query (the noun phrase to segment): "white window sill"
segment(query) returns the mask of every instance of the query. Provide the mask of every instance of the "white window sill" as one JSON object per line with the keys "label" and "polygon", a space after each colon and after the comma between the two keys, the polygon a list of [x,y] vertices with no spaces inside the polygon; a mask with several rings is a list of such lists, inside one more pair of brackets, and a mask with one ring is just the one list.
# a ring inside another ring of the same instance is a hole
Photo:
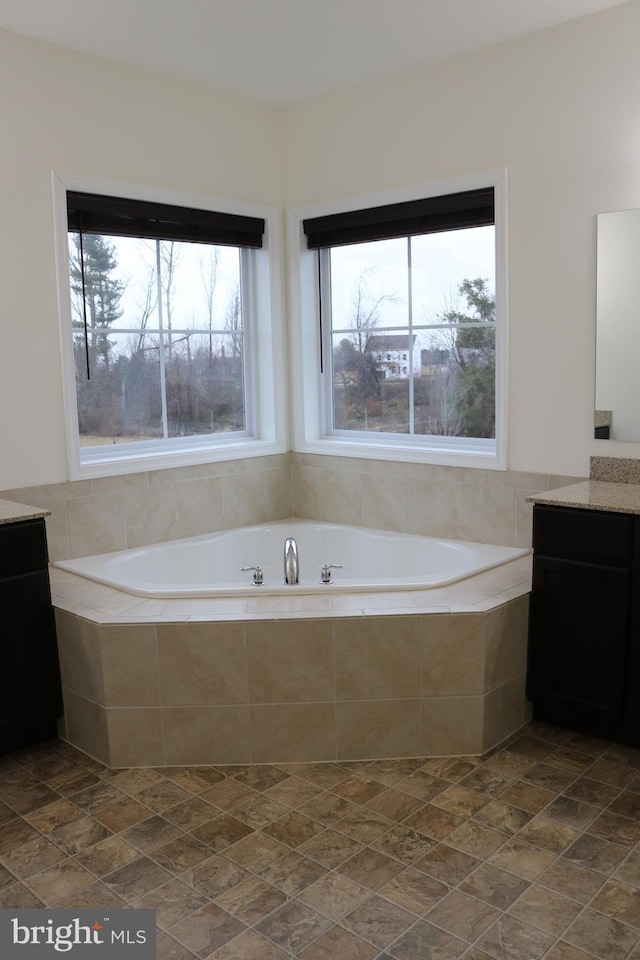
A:
{"label": "white window sill", "polygon": [[466,441],[462,450],[462,444],[454,442],[459,438],[442,438],[442,442],[429,446],[419,443],[398,443],[396,439],[385,441],[377,438],[375,442],[332,436],[299,442],[295,452],[356,458],[408,462],[499,470],[507,470],[506,457],[499,455],[496,451],[494,440],[476,440]]}
{"label": "white window sill", "polygon": [[120,475],[224,461],[278,455],[288,451],[286,445],[270,441],[244,439],[240,441],[212,445],[204,444],[195,444],[177,453],[175,449],[164,452],[150,452],[136,456],[118,455],[116,444],[113,456],[104,453],[90,460],[76,464],[70,471],[69,480],[77,480]]}

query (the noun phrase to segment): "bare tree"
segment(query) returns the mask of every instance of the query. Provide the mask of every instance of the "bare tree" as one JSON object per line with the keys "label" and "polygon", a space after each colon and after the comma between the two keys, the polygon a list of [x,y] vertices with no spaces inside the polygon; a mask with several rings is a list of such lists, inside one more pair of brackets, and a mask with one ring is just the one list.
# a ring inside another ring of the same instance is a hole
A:
{"label": "bare tree", "polygon": [[368,287],[368,279],[375,268],[369,267],[362,271],[359,277],[353,300],[352,326],[354,330],[351,337],[359,352],[363,354],[367,352],[370,338],[379,321],[380,308],[385,303],[398,303],[398,297],[394,294],[383,294],[377,297],[372,295]]}
{"label": "bare tree", "polygon": [[214,310],[214,299],[217,282],[219,264],[220,252],[217,247],[210,247],[207,251],[207,256],[200,256],[200,266],[202,281],[205,293],[205,306],[207,318],[209,334],[209,361],[213,361],[214,350],[213,346]]}
{"label": "bare tree", "polygon": [[242,353],[242,342],[243,338],[240,293],[237,283],[229,298],[226,310],[224,331],[229,335],[231,341],[232,357],[237,358],[241,357]]}
{"label": "bare tree", "polygon": [[181,249],[176,241],[156,241],[159,245],[159,256],[161,267],[159,280],[162,296],[164,315],[168,337],[168,360],[172,359],[172,348],[173,304],[175,288],[175,279],[176,269],[180,261]]}

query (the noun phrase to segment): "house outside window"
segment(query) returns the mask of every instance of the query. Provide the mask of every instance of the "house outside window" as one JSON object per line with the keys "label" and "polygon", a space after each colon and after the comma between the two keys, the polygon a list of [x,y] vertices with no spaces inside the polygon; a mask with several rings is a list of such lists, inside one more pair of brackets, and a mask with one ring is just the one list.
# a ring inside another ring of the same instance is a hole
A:
{"label": "house outside window", "polygon": [[[331,452],[342,450],[349,455],[421,459],[428,450],[435,462],[501,467],[505,460],[506,380],[506,343],[504,283],[504,181],[498,175],[461,192],[435,193],[417,199],[311,216],[301,210],[302,246],[314,257],[317,273],[319,338],[322,345],[319,384],[321,403],[315,408],[308,384],[314,377],[311,358],[304,358],[302,449]],[[302,327],[311,333],[311,314],[301,306]]]}
{"label": "house outside window", "polygon": [[[265,261],[265,218],[71,190],[65,190],[68,242],[66,317],[62,316],[67,375],[72,475],[79,476],[139,469],[168,464],[168,459],[186,462],[239,454],[276,437],[275,400],[263,395],[264,407],[256,388],[260,327],[270,329],[269,269]],[[275,383],[274,357],[267,357],[264,384]],[[261,282],[266,299],[258,309],[256,293]]]}

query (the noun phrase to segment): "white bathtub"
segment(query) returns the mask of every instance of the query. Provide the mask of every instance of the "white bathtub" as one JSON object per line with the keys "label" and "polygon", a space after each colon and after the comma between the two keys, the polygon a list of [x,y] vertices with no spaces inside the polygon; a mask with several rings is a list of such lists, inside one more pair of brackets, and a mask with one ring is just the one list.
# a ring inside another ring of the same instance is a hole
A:
{"label": "white bathtub", "polygon": [[[416,590],[447,585],[526,554],[524,549],[423,537],[364,528],[292,519],[284,521],[241,528],[101,555],[57,562],[55,566],[135,595],[166,598],[311,593],[350,591]],[[298,545],[300,582],[294,586],[284,584],[284,540],[294,536]],[[253,574],[240,568],[261,565],[265,582],[258,587],[252,583]],[[326,564],[342,564],[342,568],[331,570],[332,584],[321,583],[321,567]]]}

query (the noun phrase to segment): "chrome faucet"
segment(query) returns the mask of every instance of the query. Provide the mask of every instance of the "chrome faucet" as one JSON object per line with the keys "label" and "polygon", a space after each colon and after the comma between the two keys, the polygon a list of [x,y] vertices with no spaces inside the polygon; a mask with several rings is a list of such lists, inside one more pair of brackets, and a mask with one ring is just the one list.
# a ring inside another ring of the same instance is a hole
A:
{"label": "chrome faucet", "polygon": [[284,582],[291,585],[299,583],[299,563],[297,543],[294,538],[290,537],[285,540],[284,547]]}

